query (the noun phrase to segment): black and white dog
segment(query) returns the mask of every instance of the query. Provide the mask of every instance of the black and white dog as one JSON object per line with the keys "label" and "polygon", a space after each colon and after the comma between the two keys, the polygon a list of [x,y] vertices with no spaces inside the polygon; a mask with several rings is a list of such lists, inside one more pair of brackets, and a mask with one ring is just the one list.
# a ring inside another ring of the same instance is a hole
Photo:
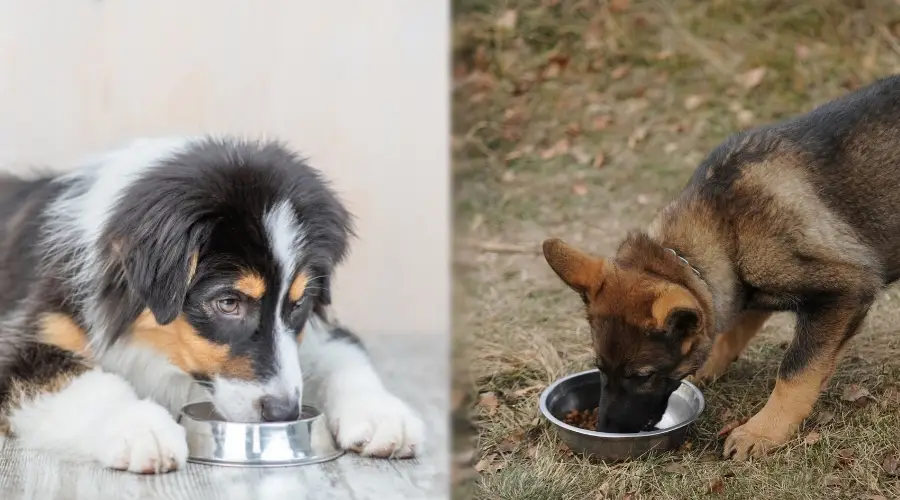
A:
{"label": "black and white dog", "polygon": [[200,137],[142,140],[90,160],[72,173],[29,180],[0,177],[0,431],[17,437],[22,447],[49,450],[98,462],[107,467],[144,473],[169,471],[184,465],[187,452],[185,434],[173,417],[189,401],[209,399],[226,419],[245,422],[287,420],[298,417],[300,401],[306,400],[323,410],[339,445],[367,456],[411,457],[421,449],[425,428],[417,413],[385,388],[355,335],[328,322],[331,274],[344,257],[352,234],[351,217],[320,174],[279,143]]}

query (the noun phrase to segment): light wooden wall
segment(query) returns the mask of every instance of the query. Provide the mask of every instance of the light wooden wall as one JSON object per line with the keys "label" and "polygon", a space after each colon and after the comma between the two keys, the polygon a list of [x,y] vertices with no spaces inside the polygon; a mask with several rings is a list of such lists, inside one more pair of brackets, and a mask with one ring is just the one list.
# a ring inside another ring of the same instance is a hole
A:
{"label": "light wooden wall", "polygon": [[439,0],[150,0],[0,0],[0,163],[18,168],[34,163],[63,168],[81,157],[134,137],[204,132],[227,132],[280,137],[310,157],[312,164],[325,171],[357,217],[359,234],[350,261],[338,273],[335,295],[340,319],[365,333],[378,331],[447,333],[449,325],[448,5]]}

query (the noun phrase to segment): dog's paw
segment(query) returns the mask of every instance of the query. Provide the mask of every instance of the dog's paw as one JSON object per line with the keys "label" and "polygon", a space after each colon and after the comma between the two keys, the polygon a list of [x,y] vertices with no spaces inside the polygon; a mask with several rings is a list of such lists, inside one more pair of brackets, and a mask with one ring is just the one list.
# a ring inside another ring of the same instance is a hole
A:
{"label": "dog's paw", "polygon": [[723,454],[725,458],[731,458],[738,461],[745,461],[751,458],[762,458],[771,451],[789,441],[791,432],[785,432],[777,426],[760,424],[758,417],[753,417],[743,425],[736,428],[729,434],[726,440]]}
{"label": "dog's paw", "polygon": [[163,473],[183,467],[186,461],[188,451],[185,431],[162,406],[147,400],[139,400],[112,414],[97,439],[97,456],[102,465],[110,468],[144,474]]}
{"label": "dog's paw", "polygon": [[333,400],[327,409],[329,424],[341,448],[357,452],[362,456],[370,456],[386,458],[410,458],[420,452],[424,441],[425,427],[423,422],[413,409],[404,402],[389,392],[383,390],[373,393],[346,394]]}

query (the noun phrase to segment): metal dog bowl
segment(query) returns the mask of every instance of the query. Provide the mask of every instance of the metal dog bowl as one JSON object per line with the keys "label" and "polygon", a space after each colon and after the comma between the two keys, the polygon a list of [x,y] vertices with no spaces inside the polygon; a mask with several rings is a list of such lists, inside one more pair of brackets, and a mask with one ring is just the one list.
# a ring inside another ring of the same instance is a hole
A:
{"label": "metal dog bowl", "polygon": [[331,433],[327,428],[324,416],[317,409],[303,405],[301,419],[295,421],[251,423],[229,422],[217,414],[211,402],[198,402],[185,405],[177,421],[186,429],[189,462],[212,465],[250,467],[269,467],[303,465],[336,459],[344,453],[336,444]]}
{"label": "metal dog bowl", "polygon": [[601,392],[601,377],[598,370],[594,369],[564,377],[545,389],[540,398],[540,411],[556,429],[562,440],[575,452],[602,459],[614,461],[637,457],[652,451],[665,451],[678,448],[684,441],[690,425],[698,418],[705,408],[704,397],[697,387],[683,380],[680,386],[670,397],[667,408],[656,430],[636,433],[612,433],[587,430],[567,424],[563,421],[566,415],[573,410],[593,409],[597,404],[598,396]]}

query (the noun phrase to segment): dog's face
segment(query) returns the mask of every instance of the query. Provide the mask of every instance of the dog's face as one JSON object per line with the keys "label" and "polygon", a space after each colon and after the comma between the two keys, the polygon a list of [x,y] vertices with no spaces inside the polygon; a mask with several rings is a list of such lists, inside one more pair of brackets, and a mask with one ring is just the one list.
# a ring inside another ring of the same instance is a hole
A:
{"label": "dog's face", "polygon": [[131,185],[107,227],[103,240],[109,243],[108,260],[120,263],[138,317],[128,329],[134,341],[160,351],[174,364],[209,387],[217,410],[231,421],[286,420],[298,418],[303,382],[297,349],[310,316],[330,303],[330,277],[334,267],[344,257],[350,228],[349,216],[316,172],[279,147],[206,142],[172,156]]}
{"label": "dog's face", "polygon": [[558,240],[546,240],[543,247],[546,260],[559,277],[579,294],[584,302],[591,331],[596,364],[603,375],[602,397],[598,393],[599,405],[597,430],[611,432],[636,432],[652,429],[659,421],[665,411],[671,393],[678,388],[681,379],[697,370],[708,354],[711,345],[697,300],[687,289],[645,272],[620,266],[577,250]]}

